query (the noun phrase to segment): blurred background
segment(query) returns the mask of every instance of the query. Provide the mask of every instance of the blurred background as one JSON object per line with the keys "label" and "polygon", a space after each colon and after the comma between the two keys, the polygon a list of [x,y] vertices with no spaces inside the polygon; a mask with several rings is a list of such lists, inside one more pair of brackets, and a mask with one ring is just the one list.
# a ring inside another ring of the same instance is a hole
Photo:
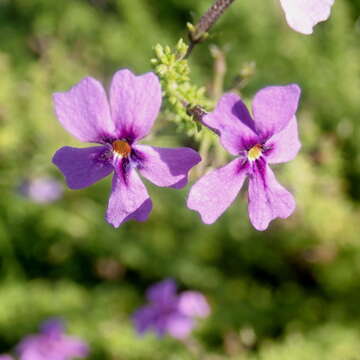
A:
{"label": "blurred background", "polygon": [[[60,173],[51,163],[52,154],[63,145],[82,146],[62,128],[53,114],[51,95],[54,91],[65,91],[88,74],[108,84],[116,69],[127,67],[138,73],[149,71],[155,43],[173,46],[179,38],[186,36],[186,21],[196,21],[213,1],[207,0],[52,0],[0,0],[0,353],[9,351],[26,334],[36,332],[39,322],[50,316],[61,316],[68,321],[69,332],[89,342],[91,349],[90,359],[135,360],[181,360],[196,358],[182,343],[168,337],[160,340],[151,334],[139,339],[130,321],[132,312],[145,302],[144,292],[149,285],[166,277],[176,278],[181,289],[199,290],[206,295],[212,307],[212,315],[201,323],[193,335],[203,348],[205,359],[273,360],[332,359],[360,360],[360,129],[360,2],[356,0],[336,0],[330,20],[317,26],[313,36],[299,35],[287,26],[278,0],[240,0],[235,2],[212,31],[210,39],[195,49],[190,60],[193,80],[200,85],[213,83],[213,60],[209,47],[215,45],[225,57],[227,65],[224,88],[232,88],[236,77],[252,62],[256,63],[256,70],[241,91],[248,100],[262,87],[296,82],[304,89],[298,117],[303,148],[296,160],[274,169],[281,182],[295,194],[298,206],[290,219],[274,221],[267,232],[257,232],[249,225],[245,195],[240,196],[230,210],[212,226],[202,225],[197,213],[187,210],[185,200],[189,187],[183,190],[161,189],[146,183],[155,206],[147,223],[130,222],[115,230],[103,220],[111,185],[108,178],[85,190],[68,190]],[[163,120],[150,143],[167,146],[198,144],[177,132]]]}

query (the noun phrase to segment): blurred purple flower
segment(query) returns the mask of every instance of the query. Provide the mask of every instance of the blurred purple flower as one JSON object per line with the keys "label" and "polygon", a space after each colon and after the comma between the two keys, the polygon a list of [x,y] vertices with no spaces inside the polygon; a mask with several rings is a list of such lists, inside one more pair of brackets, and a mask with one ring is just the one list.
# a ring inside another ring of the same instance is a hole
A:
{"label": "blurred purple flower", "polygon": [[2,354],[1,356],[0,354],[0,360],[14,360],[12,356],[11,358],[11,356],[6,354]]}
{"label": "blurred purple flower", "polygon": [[64,334],[65,329],[62,322],[58,319],[50,319],[43,323],[39,334],[31,335],[24,338],[17,347],[17,351],[20,360],[70,360],[74,358],[82,358],[88,355],[89,351],[87,344],[77,338],[68,336]]}
{"label": "blurred purple flower", "polygon": [[235,199],[247,177],[249,177],[248,206],[250,221],[257,230],[265,230],[271,221],[277,217],[286,218],[291,215],[295,208],[295,201],[292,195],[281,185],[277,181],[274,174],[268,164],[282,163],[292,160],[297,154],[301,145],[298,138],[297,122],[295,116],[300,95],[300,89],[295,83],[287,86],[278,86],[266,87],[258,92],[253,101],[253,119],[239,96],[231,93],[225,94],[220,100],[215,110],[204,117],[202,122],[219,134],[221,142],[226,151],[238,157],[222,168],[213,170],[206,174],[195,183],[190,191],[187,204],[189,208],[199,212],[204,223],[211,224],[228,208]]}
{"label": "blurred purple flower", "polygon": [[21,194],[25,196],[31,200],[36,203],[43,204],[49,203],[53,202],[57,200],[62,196],[63,192],[63,188],[61,184],[57,181],[49,177],[39,177],[37,178],[25,180],[22,185],[21,183],[20,190]]}
{"label": "blurred purple flower", "polygon": [[318,23],[326,20],[330,17],[331,8],[335,0],[280,0],[281,5],[285,13],[287,22],[290,27],[296,31],[307,35],[313,33],[313,27]]}
{"label": "blurred purple flower", "polygon": [[67,92],[53,94],[56,115],[64,128],[81,141],[100,144],[100,146],[84,148],[63,147],[56,152],[53,158],[53,162],[65,176],[68,186],[72,189],[81,189],[91,185],[113,172],[112,190],[105,219],[116,228],[129,219],[141,221],[146,220],[152,208],[152,202],[143,183],[135,170],[157,186],[179,188],[186,185],[188,171],[201,160],[199,154],[190,148],[160,148],[136,143],[148,135],[158,114],[161,103],[161,92],[160,83],[155,73],[148,73],[141,76],[136,76],[128,70],[120,70],[113,77],[110,92],[110,103],[102,86],[96,79],[87,77]]}
{"label": "blurred purple flower", "polygon": [[178,339],[183,339],[187,337],[196,325],[196,318],[206,318],[210,313],[210,308],[205,298],[201,293],[193,291],[187,291],[183,292],[179,295],[176,294],[176,285],[173,280],[167,279],[150,287],[147,292],[147,297],[149,304],[137,310],[133,318],[135,327],[138,333],[142,334],[147,331],[154,331],[158,336],[162,336],[166,334]]}

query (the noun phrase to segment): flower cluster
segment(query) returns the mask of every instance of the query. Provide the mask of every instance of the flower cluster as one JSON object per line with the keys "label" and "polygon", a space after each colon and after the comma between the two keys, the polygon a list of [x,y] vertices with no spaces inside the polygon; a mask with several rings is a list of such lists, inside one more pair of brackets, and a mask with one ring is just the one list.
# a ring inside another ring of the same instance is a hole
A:
{"label": "flower cluster", "polygon": [[[110,92],[110,109],[103,88],[95,79],[87,78],[67,92],[54,94],[55,112],[63,126],[81,141],[97,143],[101,146],[86,148],[63,147],[55,153],[53,161],[63,173],[70,188],[81,189],[114,172],[113,183],[106,216],[107,221],[115,227],[130,219],[141,221],[146,220],[152,207],[150,198],[136,171],[157,186],[179,188],[186,185],[189,170],[200,161],[200,156],[191,148],[161,148],[138,144],[149,132],[158,113],[161,102],[161,91],[158,79],[153,73],[136,76],[128,70],[120,70],[113,77]],[[211,224],[226,210],[241,188],[246,176],[250,176],[249,189],[249,208],[250,220],[256,229],[263,230],[267,228],[270,221],[278,217],[286,218],[293,212],[295,205],[292,195],[277,182],[268,164],[288,161],[295,157],[300,147],[295,115],[301,90],[297,85],[266,87],[255,96],[253,109],[254,121],[241,100],[236,94],[225,94],[215,110],[204,117],[203,124],[218,133],[222,144],[230,153],[239,157],[223,168],[206,175],[197,182],[189,192],[188,208],[199,211],[205,223]]]}
{"label": "flower cluster", "polygon": [[166,334],[178,339],[183,339],[189,336],[196,325],[196,318],[206,318],[210,313],[210,308],[205,298],[201,293],[194,291],[185,291],[177,295],[176,292],[176,284],[172,279],[167,279],[150,287],[147,292],[147,297],[149,304],[141,308],[135,313],[133,318],[135,327],[138,333],[142,334],[147,331],[154,331],[158,336],[162,336]]}
{"label": "flower cluster", "polygon": [[[67,92],[53,94],[56,115],[64,128],[81,141],[98,144],[87,148],[62,147],[54,155],[53,162],[65,176],[68,186],[73,189],[82,189],[113,173],[112,187],[105,219],[116,228],[128,220],[145,221],[153,206],[145,186],[139,177],[138,173],[159,187],[183,188],[187,183],[188,173],[201,159],[197,152],[190,148],[159,148],[139,143],[150,131],[159,112],[162,101],[162,93],[159,79],[153,72],[138,76],[126,69],[117,71],[112,80],[108,99],[105,90],[97,80],[87,77]],[[289,161],[295,157],[300,147],[295,116],[301,91],[297,85],[267,87],[258,92],[254,98],[252,118],[241,99],[235,94],[225,94],[219,102],[215,110],[202,118],[200,122],[219,135],[221,143],[226,150],[237,158],[227,165],[205,175],[191,188],[187,203],[189,208],[199,212],[205,224],[213,223],[231,204],[249,176],[249,189],[248,204],[250,221],[257,230],[265,230],[272,219],[288,217],[295,209],[295,201],[292,195],[277,182],[269,164]],[[178,120],[188,122],[191,118],[184,108],[194,100],[204,100],[204,93],[190,84],[188,63],[185,58],[189,55],[193,46],[203,38],[196,40],[190,36],[191,43],[188,48],[182,40],[176,45],[177,53],[173,54],[170,48],[157,45],[155,49],[156,57],[152,61],[160,78],[169,102],[173,105]],[[328,19],[334,0],[280,0],[289,25],[294,29],[305,34],[310,34],[317,23]],[[197,27],[193,27],[193,32],[198,30],[205,34],[221,14],[234,0],[223,2],[217,1],[201,19]]]}
{"label": "flower cluster", "polygon": [[[89,352],[89,349],[86,343],[74,337],[66,335],[63,323],[58,319],[54,318],[48,320],[41,325],[40,333],[26,336],[18,345],[16,348],[16,352],[19,360],[70,360],[76,358],[83,358],[87,356]],[[0,355],[0,360],[13,360],[13,358],[9,355]]]}

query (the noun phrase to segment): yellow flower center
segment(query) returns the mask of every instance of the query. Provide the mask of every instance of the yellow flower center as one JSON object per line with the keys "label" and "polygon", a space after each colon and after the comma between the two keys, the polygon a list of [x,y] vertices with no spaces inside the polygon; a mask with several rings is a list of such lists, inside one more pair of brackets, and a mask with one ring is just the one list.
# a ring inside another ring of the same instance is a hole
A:
{"label": "yellow flower center", "polygon": [[258,144],[257,144],[251,148],[247,153],[248,159],[251,161],[253,161],[257,159],[261,156],[262,152],[262,145]]}
{"label": "yellow flower center", "polygon": [[131,150],[131,146],[125,141],[121,140],[117,140],[112,143],[113,151],[118,155],[122,157],[126,157],[130,154]]}

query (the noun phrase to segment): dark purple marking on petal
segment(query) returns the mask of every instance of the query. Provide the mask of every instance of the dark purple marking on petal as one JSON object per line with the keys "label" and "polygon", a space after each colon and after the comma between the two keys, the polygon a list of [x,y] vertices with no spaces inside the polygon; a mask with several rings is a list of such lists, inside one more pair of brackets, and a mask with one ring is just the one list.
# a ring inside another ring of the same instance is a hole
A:
{"label": "dark purple marking on petal", "polygon": [[267,164],[265,159],[262,157],[252,163],[252,173],[249,179],[248,205],[250,221],[256,229],[262,231],[266,229],[271,221],[277,217],[286,218],[291,215],[295,208],[295,201],[292,194],[283,187],[276,179],[274,174],[271,169]]}
{"label": "dark purple marking on petal", "polygon": [[133,147],[132,149],[131,156],[130,154],[131,161],[136,167],[136,168],[140,169],[143,167],[143,163],[146,159],[146,158],[145,154],[138,149]]}
{"label": "dark purple marking on petal", "polygon": [[112,117],[116,128],[117,135],[119,139],[124,138],[128,139],[131,143],[144,137],[149,133],[159,112],[162,99],[160,82],[157,76],[153,73],[148,73],[138,76],[126,69],[122,69],[116,73],[113,77],[110,90],[110,100]]}
{"label": "dark purple marking on petal", "polygon": [[204,116],[203,121],[205,125],[217,130],[220,134],[220,140],[223,147],[233,155],[238,155],[241,151],[253,146],[258,142],[258,137],[254,127],[254,123],[245,105],[239,96],[233,93],[226,93],[219,101],[214,111]]}
{"label": "dark purple marking on petal", "polygon": [[246,106],[243,102],[244,101],[239,100],[232,106],[231,110],[232,114],[240,120],[246,127],[250,129],[256,134],[256,129],[254,120],[252,119]]}
{"label": "dark purple marking on petal", "polygon": [[123,176],[124,182],[127,186],[128,182],[128,174],[131,168],[131,164],[129,159],[127,158],[123,158],[121,161],[121,175]]}
{"label": "dark purple marking on petal", "polygon": [[125,220],[132,219],[141,219],[142,222],[147,216],[151,208],[149,201],[149,196],[145,186],[134,169],[123,173],[127,177],[124,177],[121,173],[117,172],[114,175],[112,185],[112,189],[109,200],[108,208],[106,214],[106,220],[115,227],[119,227]]}

